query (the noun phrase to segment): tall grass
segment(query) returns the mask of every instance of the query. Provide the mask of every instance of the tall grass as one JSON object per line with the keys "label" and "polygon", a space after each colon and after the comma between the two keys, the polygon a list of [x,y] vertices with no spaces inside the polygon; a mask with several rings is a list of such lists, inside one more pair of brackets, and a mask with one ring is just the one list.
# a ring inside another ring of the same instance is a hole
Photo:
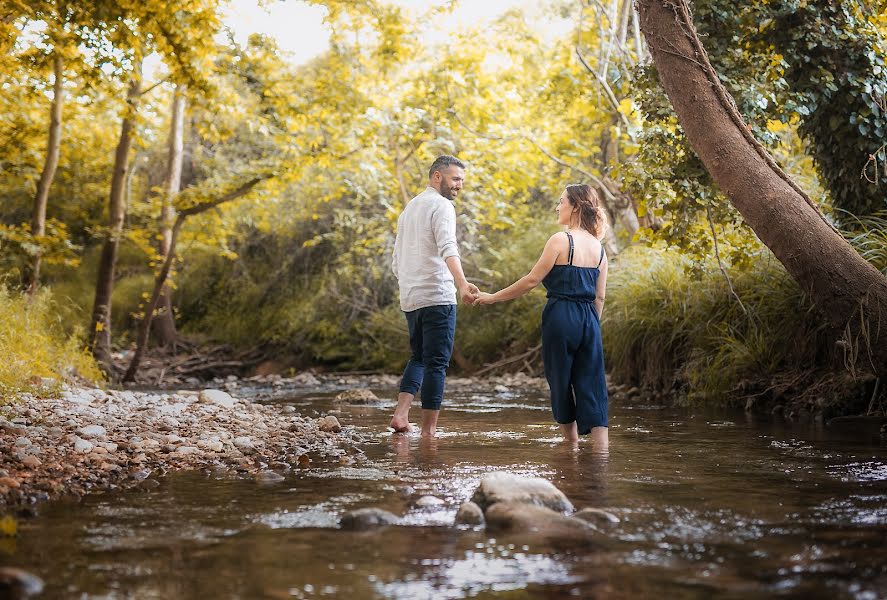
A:
{"label": "tall grass", "polygon": [[41,378],[50,378],[58,382],[74,378],[81,378],[93,381],[101,380],[102,376],[92,357],[85,349],[77,332],[69,333],[57,315],[57,309],[48,289],[31,298],[8,290],[0,285],[0,404],[4,404],[19,393],[43,389]]}
{"label": "tall grass", "polygon": [[689,400],[708,400],[744,388],[751,382],[763,381],[787,370],[806,370],[812,367],[836,363],[833,339],[811,303],[772,255],[763,250],[750,269],[727,269],[739,303],[731,292],[726,280],[714,263],[692,270],[689,259],[680,254],[636,246],[623,253],[612,265],[603,327],[604,343],[609,371],[615,379],[664,391],[677,392]]}

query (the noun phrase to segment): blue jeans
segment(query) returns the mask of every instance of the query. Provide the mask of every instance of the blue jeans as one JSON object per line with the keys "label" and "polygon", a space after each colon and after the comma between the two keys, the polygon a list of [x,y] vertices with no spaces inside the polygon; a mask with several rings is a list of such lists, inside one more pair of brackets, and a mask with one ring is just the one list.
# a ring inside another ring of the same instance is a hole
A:
{"label": "blue jeans", "polygon": [[415,395],[421,387],[421,404],[423,409],[439,410],[443,400],[446,372],[453,350],[456,319],[456,305],[435,305],[404,313],[407,321],[412,355],[405,368],[399,391]]}

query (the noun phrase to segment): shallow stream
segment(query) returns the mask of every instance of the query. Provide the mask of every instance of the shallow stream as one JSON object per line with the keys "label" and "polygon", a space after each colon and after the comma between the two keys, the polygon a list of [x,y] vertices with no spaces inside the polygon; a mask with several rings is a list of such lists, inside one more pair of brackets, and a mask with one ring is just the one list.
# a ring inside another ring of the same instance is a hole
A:
{"label": "shallow stream", "polygon": [[[368,438],[359,453],[285,472],[282,483],[264,484],[230,473],[182,473],[164,476],[154,488],[91,495],[79,503],[57,502],[39,507],[39,517],[21,523],[19,537],[0,546],[0,564],[19,566],[45,579],[45,598],[463,598],[841,598],[874,599],[887,597],[887,448],[876,432],[834,431],[812,424],[759,421],[740,413],[714,414],[633,404],[611,407],[610,452],[602,455],[583,442],[577,451],[561,443],[544,395],[537,391],[494,392],[481,388],[452,395],[441,414],[441,436],[431,441],[386,432],[392,404],[361,406],[333,404],[331,391],[281,399],[309,417],[330,412]],[[495,469],[548,478],[578,507],[602,507],[619,517],[620,523],[602,528],[595,544],[581,547],[548,547],[519,536],[499,536],[451,526],[457,507],[471,496],[481,476]],[[403,524],[361,534],[336,529],[341,514],[359,507],[380,507],[402,516]],[[418,507],[414,501],[430,494],[442,503]]]}

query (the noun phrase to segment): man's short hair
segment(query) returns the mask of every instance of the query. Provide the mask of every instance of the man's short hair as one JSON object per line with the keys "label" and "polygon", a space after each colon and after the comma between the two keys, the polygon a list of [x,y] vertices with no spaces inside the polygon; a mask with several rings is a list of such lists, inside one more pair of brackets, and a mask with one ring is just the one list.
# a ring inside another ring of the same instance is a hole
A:
{"label": "man's short hair", "polygon": [[429,180],[435,171],[442,171],[452,165],[454,165],[465,170],[465,164],[456,157],[449,155],[441,155],[434,160],[429,170]]}

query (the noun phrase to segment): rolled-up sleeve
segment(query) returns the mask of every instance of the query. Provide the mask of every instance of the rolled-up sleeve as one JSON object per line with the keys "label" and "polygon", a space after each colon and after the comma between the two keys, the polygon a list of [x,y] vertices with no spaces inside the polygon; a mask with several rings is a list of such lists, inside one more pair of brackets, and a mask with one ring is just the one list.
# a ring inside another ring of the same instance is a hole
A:
{"label": "rolled-up sleeve", "polygon": [[432,215],[432,227],[439,254],[444,261],[451,256],[459,256],[458,247],[456,237],[456,215],[454,207],[450,202],[444,202]]}

